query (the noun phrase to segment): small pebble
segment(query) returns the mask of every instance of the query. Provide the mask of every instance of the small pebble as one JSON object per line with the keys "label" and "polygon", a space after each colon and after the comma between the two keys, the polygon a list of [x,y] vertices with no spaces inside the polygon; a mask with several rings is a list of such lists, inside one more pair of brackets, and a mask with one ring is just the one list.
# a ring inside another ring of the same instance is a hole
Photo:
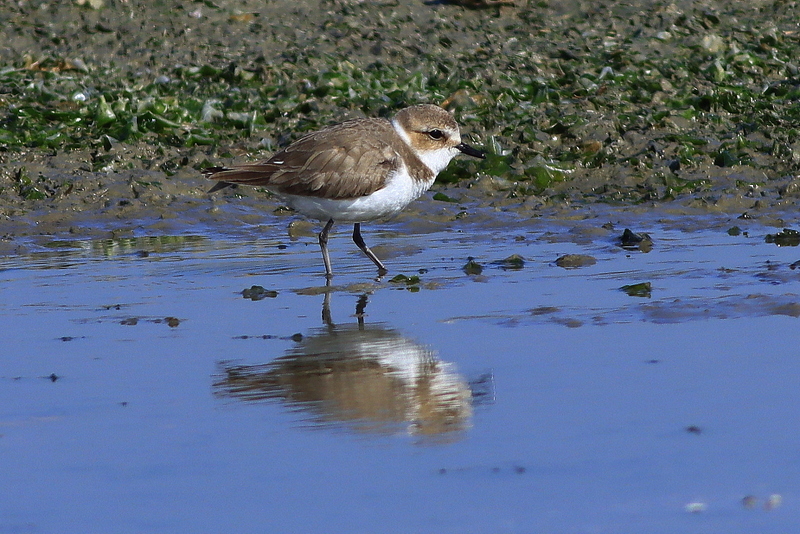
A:
{"label": "small pebble", "polygon": [[696,514],[703,512],[707,510],[707,504],[700,502],[693,502],[686,504],[685,509],[687,512]]}
{"label": "small pebble", "polygon": [[274,298],[278,296],[278,292],[273,290],[267,290],[261,286],[254,285],[249,288],[245,289],[241,292],[244,298],[249,299],[256,301],[261,300],[265,298]]}
{"label": "small pebble", "polygon": [[513,254],[506,258],[495,263],[500,265],[503,270],[519,270],[524,268],[525,263],[525,259],[521,256],[517,254]]}
{"label": "small pebble", "polygon": [[765,503],[764,508],[765,510],[770,511],[775,509],[779,507],[782,503],[782,496],[779,494],[771,494]]}
{"label": "small pebble", "polygon": [[556,266],[567,269],[571,269],[588,266],[596,264],[596,259],[590,255],[576,254],[566,254],[556,259],[555,262]]}
{"label": "small pebble", "polygon": [[482,265],[477,262],[472,257],[468,257],[468,262],[464,265],[463,270],[467,275],[480,275],[483,269]]}
{"label": "small pebble", "polygon": [[646,233],[638,234],[626,228],[619,239],[619,246],[627,250],[633,250],[637,249],[646,253],[653,249],[653,241],[650,235]]}
{"label": "small pebble", "polygon": [[726,47],[725,41],[719,36],[714,34],[706,34],[701,40],[701,45],[703,49],[712,54],[717,54],[724,51]]}
{"label": "small pebble", "polygon": [[745,508],[752,509],[756,508],[758,504],[758,500],[755,496],[751,495],[747,495],[749,496],[745,496],[742,500],[742,504]]}

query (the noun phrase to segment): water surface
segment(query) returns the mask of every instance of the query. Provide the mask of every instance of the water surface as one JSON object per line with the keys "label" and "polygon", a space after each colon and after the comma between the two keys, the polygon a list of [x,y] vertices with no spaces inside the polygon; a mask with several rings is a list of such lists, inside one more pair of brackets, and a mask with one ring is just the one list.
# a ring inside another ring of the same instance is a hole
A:
{"label": "water surface", "polygon": [[[391,270],[381,281],[342,231],[330,241],[336,278],[326,289],[314,236],[289,239],[282,232],[234,239],[210,235],[53,242],[0,263],[0,455],[5,489],[0,508],[0,532],[543,532],[562,533],[787,532],[798,523],[798,392],[800,328],[798,249],[765,243],[763,227],[735,237],[702,221],[690,230],[659,221],[640,221],[633,231],[650,233],[655,244],[650,252],[619,248],[618,239],[628,222],[587,221],[521,225],[502,230],[477,227],[414,233],[397,226],[374,226],[365,237]],[[557,266],[556,259],[566,254],[588,254],[597,262],[573,270]],[[648,294],[634,297],[620,287],[650,282]],[[242,290],[263,286],[262,299],[243,298]],[[420,278],[391,283],[396,274]],[[524,264],[502,262],[516,253]]]}

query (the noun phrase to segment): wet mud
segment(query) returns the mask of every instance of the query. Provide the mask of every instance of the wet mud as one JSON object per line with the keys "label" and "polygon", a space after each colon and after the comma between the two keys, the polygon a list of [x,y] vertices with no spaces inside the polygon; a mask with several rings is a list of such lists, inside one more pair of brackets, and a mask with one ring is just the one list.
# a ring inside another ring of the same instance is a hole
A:
{"label": "wet mud", "polygon": [[[8,78],[0,170],[0,216],[3,222],[1,251],[14,254],[33,235],[100,237],[192,233],[197,230],[236,234],[244,228],[287,224],[270,214],[281,206],[262,192],[242,188],[234,193],[207,195],[208,184],[198,172],[205,165],[262,158],[308,129],[353,116],[388,113],[413,99],[451,106],[470,140],[490,152],[487,162],[456,162],[434,187],[438,200],[414,206],[404,220],[415,226],[463,220],[491,222],[496,212],[515,220],[563,219],[616,209],[690,216],[701,214],[754,217],[768,226],[792,225],[800,192],[796,176],[800,162],[791,101],[796,69],[791,50],[798,43],[796,26],[786,5],[762,2],[619,2],[386,3],[325,1],[184,3],[107,1],[93,2],[18,2],[0,9],[7,38],[0,47],[0,60],[7,76],[21,74],[28,87]],[[144,132],[145,115],[138,116],[141,133],[122,140],[98,128],[98,116],[68,119],[88,124],[85,132],[65,123],[66,137],[47,148],[15,137],[57,122],[83,101],[40,89],[68,77],[78,94],[97,100],[109,84],[124,87],[114,112],[121,117],[127,102],[178,109],[189,91],[205,91],[202,79],[166,90],[181,67],[236,65],[256,78],[221,78],[220,92],[249,94],[251,110],[265,117],[243,129],[207,130],[210,145],[175,142],[201,122],[188,116],[172,129]],[[376,81],[373,100],[357,78],[337,78],[342,61],[379,81],[382,66],[422,72],[430,84],[415,93],[390,93]],[[350,86],[351,101],[297,85],[315,72],[330,74],[322,87]],[[550,91],[541,101],[520,101],[518,81]],[[258,100],[267,87],[285,87],[285,96]],[[51,113],[48,123],[33,123],[35,110]],[[774,116],[765,115],[758,97],[773,107]],[[600,71],[620,76],[605,83]],[[788,90],[781,101],[769,91]],[[461,83],[453,67],[465,68]],[[735,86],[756,91],[737,94]],[[279,67],[283,80],[272,79]]]}

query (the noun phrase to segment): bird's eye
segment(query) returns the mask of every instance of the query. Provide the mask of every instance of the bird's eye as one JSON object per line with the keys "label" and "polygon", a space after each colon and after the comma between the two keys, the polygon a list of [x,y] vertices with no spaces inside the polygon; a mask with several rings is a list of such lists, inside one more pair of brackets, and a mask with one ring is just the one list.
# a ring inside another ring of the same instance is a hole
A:
{"label": "bird's eye", "polygon": [[435,129],[428,132],[429,137],[435,140],[438,140],[443,138],[445,133],[440,130],[436,129]]}

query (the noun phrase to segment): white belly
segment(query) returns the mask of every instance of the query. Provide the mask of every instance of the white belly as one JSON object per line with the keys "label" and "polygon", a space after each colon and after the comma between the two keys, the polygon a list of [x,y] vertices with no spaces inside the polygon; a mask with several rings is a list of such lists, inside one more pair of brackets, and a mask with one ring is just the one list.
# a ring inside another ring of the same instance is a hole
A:
{"label": "white belly", "polygon": [[420,182],[411,179],[404,168],[390,179],[385,187],[367,196],[351,199],[328,199],[324,198],[294,195],[282,195],[289,206],[309,217],[325,221],[329,219],[345,222],[364,222],[376,219],[392,216],[400,211],[430,188],[434,181]]}

